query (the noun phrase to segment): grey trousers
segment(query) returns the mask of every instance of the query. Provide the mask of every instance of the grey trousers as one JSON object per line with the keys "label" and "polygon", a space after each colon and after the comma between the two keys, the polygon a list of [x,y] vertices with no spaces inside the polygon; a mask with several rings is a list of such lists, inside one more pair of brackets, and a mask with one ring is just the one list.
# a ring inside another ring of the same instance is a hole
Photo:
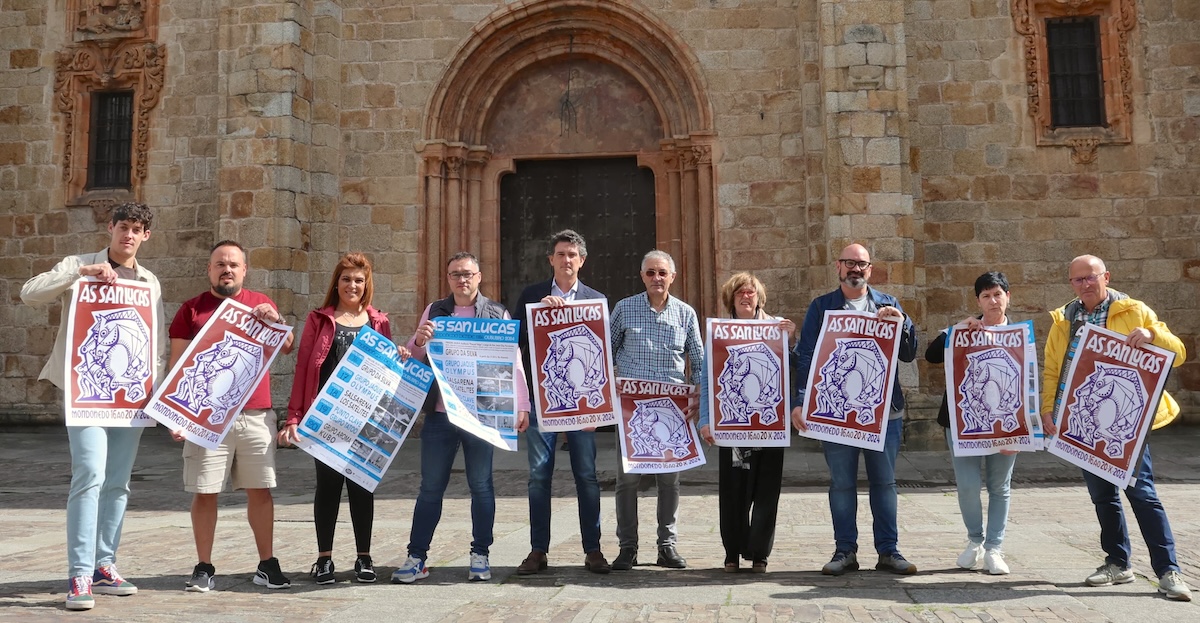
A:
{"label": "grey trousers", "polygon": [[[620,549],[638,549],[638,517],[637,508],[639,483],[643,474],[625,474],[619,460],[615,499],[617,527],[616,532]],[[657,546],[673,545],[677,544],[677,520],[679,504],[680,473],[655,474],[657,493]]]}

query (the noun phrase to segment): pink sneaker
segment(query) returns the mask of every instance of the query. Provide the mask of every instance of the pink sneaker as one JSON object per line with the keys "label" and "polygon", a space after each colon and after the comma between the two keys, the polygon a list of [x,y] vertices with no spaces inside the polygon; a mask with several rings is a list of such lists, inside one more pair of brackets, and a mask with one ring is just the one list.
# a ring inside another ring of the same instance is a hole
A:
{"label": "pink sneaker", "polygon": [[94,608],[95,602],[92,592],[92,584],[91,579],[86,576],[74,576],[69,581],[69,586],[66,597],[65,607],[69,610],[88,610]]}
{"label": "pink sneaker", "polygon": [[127,596],[137,593],[137,586],[120,576],[114,564],[97,568],[92,579],[92,592],[96,594]]}

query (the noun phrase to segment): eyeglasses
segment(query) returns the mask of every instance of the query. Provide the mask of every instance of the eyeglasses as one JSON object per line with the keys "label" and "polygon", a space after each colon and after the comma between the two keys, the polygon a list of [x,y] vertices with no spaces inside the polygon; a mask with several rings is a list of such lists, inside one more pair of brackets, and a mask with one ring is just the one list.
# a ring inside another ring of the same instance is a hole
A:
{"label": "eyeglasses", "polygon": [[460,271],[456,272],[452,272],[447,274],[452,280],[461,281],[467,281],[479,274],[479,272]]}
{"label": "eyeglasses", "polygon": [[850,259],[839,259],[838,262],[848,269],[853,269],[864,270],[872,265],[872,263],[868,261],[862,261]]}
{"label": "eyeglasses", "polygon": [[742,298],[747,298],[752,297],[757,295],[757,290],[753,289],[741,289],[736,292],[736,296]]}
{"label": "eyeglasses", "polygon": [[660,277],[665,278],[671,274],[668,270],[657,270],[649,269],[644,271],[644,275],[648,278]]}
{"label": "eyeglasses", "polygon": [[1095,284],[1104,273],[1092,274],[1085,277],[1077,277],[1068,279],[1073,286],[1081,286],[1085,284]]}

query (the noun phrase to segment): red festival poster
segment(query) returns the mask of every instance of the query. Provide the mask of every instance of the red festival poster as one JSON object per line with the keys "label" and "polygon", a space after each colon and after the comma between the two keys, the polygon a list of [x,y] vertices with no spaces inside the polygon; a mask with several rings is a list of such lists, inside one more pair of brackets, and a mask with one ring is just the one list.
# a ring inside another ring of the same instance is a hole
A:
{"label": "red festival poster", "polygon": [[1033,333],[1032,321],[1022,323],[968,330],[965,325],[952,327],[947,337],[946,378],[953,453],[957,456],[973,456],[993,454],[1003,450],[1035,451],[1041,447],[1030,424],[1030,417],[1040,408],[1035,374],[1036,366],[1026,359],[1032,355],[1036,364],[1036,353],[1029,347]]}
{"label": "red festival poster", "polygon": [[903,323],[901,318],[880,318],[872,313],[839,310],[826,312],[809,371],[803,408],[803,418],[807,427],[801,434],[810,438],[878,451],[883,449]]}
{"label": "red festival poster", "polygon": [[622,467],[625,473],[668,473],[681,471],[706,464],[694,423],[686,418],[689,399],[695,389],[693,385],[622,378],[616,380],[620,397],[621,417],[618,421],[619,438],[621,442]]}
{"label": "red festival poster", "polygon": [[563,307],[553,307],[540,303],[527,304],[527,313],[534,401],[539,420],[538,425],[543,432],[580,430],[618,423],[618,405],[609,335],[609,317],[606,299],[572,301]]}
{"label": "red festival poster", "polygon": [[84,277],[77,282],[69,302],[67,328],[69,332],[65,360],[65,423],[69,426],[153,427],[156,421],[140,412],[154,391],[160,347],[162,319],[157,316],[150,285],[141,281],[118,279],[113,285],[92,277]]}
{"label": "red festival poster", "polygon": [[1135,475],[1132,468],[1136,465],[1146,436],[1152,424],[1166,379],[1175,359],[1173,352],[1151,345],[1136,347],[1125,344],[1126,336],[1087,323],[1080,331],[1077,350],[1066,376],[1064,389],[1055,417],[1059,431],[1048,448],[1049,452],[1122,488],[1128,487]]}
{"label": "red festival poster", "polygon": [[174,431],[181,431],[186,439],[206,448],[215,449],[219,445],[291,333],[292,328],[286,325],[264,322],[253,316],[251,308],[226,298],[182,355],[145,410],[148,414]]}
{"label": "red festival poster", "polygon": [[709,400],[710,426],[716,445],[731,447],[785,447],[790,446],[787,381],[789,374],[786,338],[778,320],[735,320],[709,318],[707,322],[707,365],[709,396],[700,398]]}

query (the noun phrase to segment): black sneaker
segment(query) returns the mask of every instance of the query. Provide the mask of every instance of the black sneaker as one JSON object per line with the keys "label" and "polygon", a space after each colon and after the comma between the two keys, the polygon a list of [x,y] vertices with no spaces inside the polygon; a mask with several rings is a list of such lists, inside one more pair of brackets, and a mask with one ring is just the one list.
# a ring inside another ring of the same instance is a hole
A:
{"label": "black sneaker", "polygon": [[372,559],[370,555],[361,555],[356,559],[354,570],[357,581],[361,583],[374,583],[378,577],[373,569]]}
{"label": "black sneaker", "polygon": [[290,587],[290,581],[282,573],[277,558],[273,557],[259,563],[253,582],[258,585],[265,586],[270,589],[284,589]]}
{"label": "black sneaker", "polygon": [[[322,585],[333,584],[336,580],[334,572],[334,565],[330,557],[326,556],[320,556],[312,566],[310,574],[317,584]],[[263,568],[260,564],[260,570]]]}
{"label": "black sneaker", "polygon": [[189,580],[186,581],[185,590],[191,592],[206,592],[215,589],[215,567],[209,563],[198,563],[194,568],[193,572]]}

